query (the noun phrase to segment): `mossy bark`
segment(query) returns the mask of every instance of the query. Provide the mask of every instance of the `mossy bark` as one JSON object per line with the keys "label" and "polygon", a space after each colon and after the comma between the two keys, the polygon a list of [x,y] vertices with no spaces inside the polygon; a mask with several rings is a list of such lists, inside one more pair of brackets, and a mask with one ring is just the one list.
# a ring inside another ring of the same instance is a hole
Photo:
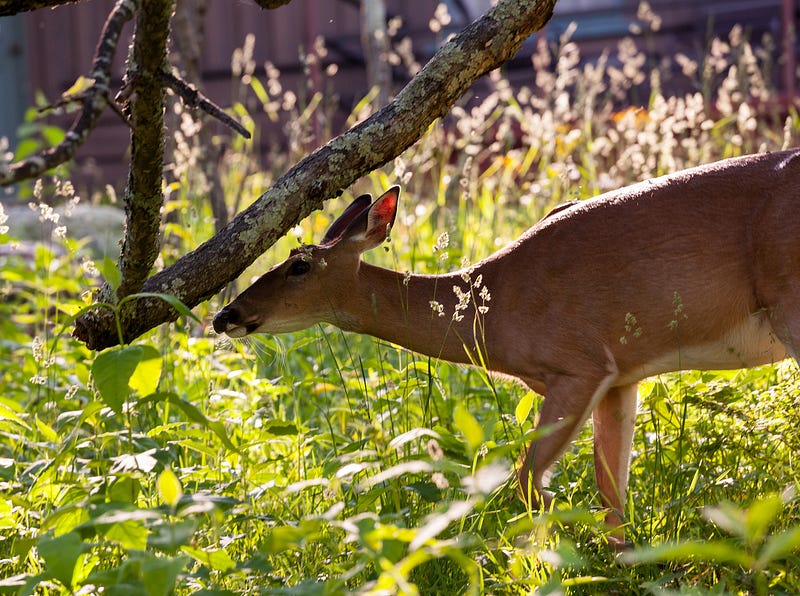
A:
{"label": "mossy bark", "polygon": [[165,93],[162,82],[162,73],[166,67],[167,40],[174,2],[161,0],[142,0],[137,16],[131,58],[128,66],[127,79],[133,90],[129,104],[131,127],[131,163],[123,200],[126,214],[126,228],[118,265],[122,280],[116,291],[116,298],[120,299],[141,290],[159,253],[160,247],[159,234],[163,201],[162,187],[164,156],[164,119]]}

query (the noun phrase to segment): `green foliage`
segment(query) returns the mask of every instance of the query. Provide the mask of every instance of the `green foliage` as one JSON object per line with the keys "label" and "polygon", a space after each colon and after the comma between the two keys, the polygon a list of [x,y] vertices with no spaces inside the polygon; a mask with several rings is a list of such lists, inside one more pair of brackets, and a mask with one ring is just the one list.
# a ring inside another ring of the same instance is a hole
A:
{"label": "green foliage", "polygon": [[[593,477],[590,429],[585,430],[553,472],[554,510],[541,514],[528,511],[513,498],[512,465],[529,438],[540,397],[485,374],[413,355],[368,337],[346,335],[330,327],[233,343],[211,336],[206,327],[219,301],[189,311],[167,295],[183,318],[130,344],[93,355],[64,333],[86,303],[80,293],[98,284],[99,269],[82,257],[80,245],[55,235],[36,245],[33,255],[0,256],[0,380],[0,593],[221,594],[462,593],[466,594],[712,592],[798,593],[800,528],[794,459],[800,448],[797,374],[793,363],[739,372],[670,374],[643,383],[631,476],[627,532],[636,547],[620,561],[608,548]],[[655,87],[645,110],[616,110],[633,96],[621,80],[575,63],[575,48],[565,40],[557,57],[540,54],[536,61],[556,64],[541,71],[538,87],[511,94],[504,80],[493,79],[496,90],[474,109],[457,108],[452,121],[439,123],[398,161],[361,182],[357,191],[379,191],[398,179],[405,184],[404,201],[389,252],[375,251],[366,257],[403,270],[439,272],[485,256],[515,236],[555,204],[710,159],[797,142],[797,115],[776,127],[777,115],[755,116],[745,100],[721,83],[751,73],[741,88],[762,93],[752,69],[732,68],[753,55],[731,40],[725,68],[710,74],[728,95],[720,108],[701,78],[696,95],[666,97]],[[303,150],[311,130],[327,120],[326,101],[317,96],[303,106],[283,93],[272,69],[266,81],[247,75],[236,110],[240,118],[263,109],[272,120],[292,122],[290,151],[276,150],[268,169],[236,139],[220,170],[229,206],[267,186]],[[163,249],[165,262],[198,244],[213,230],[203,181],[187,153],[177,164],[166,210],[177,216],[165,229],[173,240]],[[308,220],[269,254],[277,260],[300,239],[318,238],[349,195]],[[14,228],[0,232],[0,242],[9,247],[16,241]],[[361,118],[370,107],[359,103],[351,119]],[[113,266],[98,266],[113,284]]]}

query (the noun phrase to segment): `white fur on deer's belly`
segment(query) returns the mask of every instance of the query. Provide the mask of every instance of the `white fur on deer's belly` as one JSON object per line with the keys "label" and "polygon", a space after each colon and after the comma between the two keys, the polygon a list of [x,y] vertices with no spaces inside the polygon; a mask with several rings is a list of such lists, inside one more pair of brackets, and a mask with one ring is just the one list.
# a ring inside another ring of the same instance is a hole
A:
{"label": "white fur on deer's belly", "polygon": [[755,314],[738,326],[731,329],[724,337],[712,342],[697,344],[680,345],[680,332],[676,333],[676,344],[675,349],[643,364],[635,370],[624,371],[620,376],[621,384],[631,383],[646,377],[679,370],[725,370],[745,368],[780,362],[790,356],[788,350],[773,333],[766,314]]}

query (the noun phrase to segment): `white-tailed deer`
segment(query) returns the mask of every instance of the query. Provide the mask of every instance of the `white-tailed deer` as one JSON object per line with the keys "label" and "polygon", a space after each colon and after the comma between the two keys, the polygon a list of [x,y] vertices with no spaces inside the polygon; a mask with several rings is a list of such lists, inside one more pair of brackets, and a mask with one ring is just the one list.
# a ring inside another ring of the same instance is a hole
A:
{"label": "white-tailed deer", "polygon": [[296,248],[285,262],[274,267],[213,318],[214,330],[237,338],[254,332],[283,333],[326,322],[345,330],[369,334],[440,359],[469,364],[480,362],[492,371],[516,377],[545,397],[537,425],[553,429],[528,447],[518,472],[521,495],[530,503],[543,493],[544,474],[592,414],[594,426],[595,471],[600,495],[619,542],[637,402],[637,382],[646,377],[679,369],[735,369],[776,362],[796,354],[800,331],[800,151],[788,151],[731,159],[657,178],[555,210],[510,245],[464,271],[441,275],[409,275],[361,262],[360,254],[383,243],[394,221],[400,189],[394,186],[373,203],[369,194],[357,198],[333,224],[320,244]]}

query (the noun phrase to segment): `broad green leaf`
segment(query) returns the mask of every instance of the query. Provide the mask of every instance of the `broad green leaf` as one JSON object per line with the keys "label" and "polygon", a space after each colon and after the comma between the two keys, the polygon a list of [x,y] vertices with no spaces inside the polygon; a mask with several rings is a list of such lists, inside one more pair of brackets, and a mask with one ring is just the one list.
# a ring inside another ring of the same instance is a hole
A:
{"label": "broad green leaf", "polygon": [[642,547],[629,552],[623,553],[622,558],[627,563],[641,563],[693,561],[700,561],[739,565],[749,568],[753,562],[753,558],[736,545],[728,541],[717,541],[695,542],[688,542],[672,543],[660,545],[653,547]]}
{"label": "broad green leaf", "polygon": [[98,355],[92,366],[92,374],[97,388],[104,402],[116,412],[121,415],[123,405],[130,393],[129,380],[142,358],[143,350],[141,346],[130,346],[108,350]]}
{"label": "broad green leaf", "polygon": [[291,548],[301,549],[308,540],[312,540],[318,535],[320,524],[319,520],[302,520],[300,527],[290,526],[282,526],[274,528],[262,542],[259,546],[259,550],[267,554],[277,554]]}
{"label": "broad green leaf", "polygon": [[148,552],[149,557],[141,563],[142,582],[146,588],[148,596],[167,596],[173,593],[178,576],[190,561],[188,557],[181,556],[172,558],[163,558],[151,556]]}
{"label": "broad green leaf", "polygon": [[13,514],[12,502],[4,499],[0,499],[0,529],[7,529],[16,527],[17,523],[14,515]]}
{"label": "broad green leaf", "polygon": [[197,519],[191,518],[187,518],[173,524],[168,525],[164,524],[153,527],[152,531],[148,538],[148,547],[152,549],[157,549],[164,552],[173,552],[181,546],[188,544],[192,541],[198,525]]}
{"label": "broad green leaf", "polygon": [[105,532],[105,538],[120,545],[127,550],[145,550],[147,545],[147,540],[149,531],[141,522],[130,520],[114,524]]}
{"label": "broad green leaf", "polygon": [[140,397],[145,397],[155,392],[158,386],[162,367],[162,357],[159,351],[154,347],[150,345],[141,345],[142,354],[139,362],[129,381],[129,386],[136,391]]}
{"label": "broad green leaf", "polygon": [[419,481],[417,482],[413,482],[408,484],[403,487],[404,490],[411,491],[417,494],[429,503],[438,503],[442,497],[442,491],[432,482]]}
{"label": "broad green leaf", "polygon": [[59,443],[60,441],[58,434],[54,429],[44,422],[37,416],[35,419],[36,426],[39,431],[44,437],[48,441],[56,443]]}
{"label": "broad green leaf", "polygon": [[75,566],[78,559],[89,547],[81,541],[80,537],[75,531],[55,538],[49,535],[45,535],[40,538],[38,544],[38,551],[44,560],[47,574],[61,582],[66,588],[71,588]]}
{"label": "broad green leaf", "polygon": [[188,546],[184,546],[181,550],[202,564],[211,569],[224,572],[232,570],[236,565],[227,552],[223,549],[214,549],[204,550]]}
{"label": "broad green leaf", "polygon": [[519,401],[515,409],[515,415],[518,425],[522,425],[527,420],[533,405],[535,393],[529,390]]}
{"label": "broad green leaf", "polygon": [[157,487],[162,501],[171,507],[175,509],[183,494],[183,490],[179,479],[170,468],[165,468],[159,475],[157,482]]}
{"label": "broad green leaf", "polygon": [[746,515],[747,539],[753,544],[761,542],[766,534],[770,526],[783,509],[783,502],[779,494],[774,494],[757,500],[750,505],[747,510]]}
{"label": "broad green leaf", "polygon": [[115,291],[121,285],[121,275],[117,267],[116,262],[106,255],[100,264],[100,271],[103,277],[111,289]]}
{"label": "broad green leaf", "polygon": [[221,422],[209,419],[193,404],[187,401],[182,399],[173,393],[160,393],[150,397],[154,401],[165,400],[181,409],[189,420],[200,424],[209,429],[217,435],[226,447],[232,451],[238,451],[238,449],[232,442],[228,436],[226,428]]}
{"label": "broad green leaf", "polygon": [[484,437],[483,430],[477,421],[471,413],[461,405],[457,405],[454,409],[454,421],[455,425],[463,435],[471,452],[476,451],[484,441]]}
{"label": "broad green leaf", "polygon": [[767,567],[772,562],[786,557],[800,548],[800,527],[794,527],[774,536],[770,536],[767,540],[758,557],[759,567],[763,569]]}
{"label": "broad green leaf", "polygon": [[263,432],[275,436],[294,436],[299,433],[296,423],[278,420],[274,420],[265,423],[260,430]]}
{"label": "broad green leaf", "polygon": [[705,507],[702,512],[704,517],[726,531],[742,538],[747,539],[749,534],[747,523],[746,512],[730,503],[722,503],[715,507]]}
{"label": "broad green leaf", "polygon": [[12,421],[27,430],[31,430],[31,427],[15,412],[4,404],[0,402],[0,421],[4,420],[8,420]]}
{"label": "broad green leaf", "polygon": [[69,533],[89,519],[89,513],[86,507],[76,504],[71,504],[59,508],[42,522],[42,532],[52,530],[56,537]]}
{"label": "broad green leaf", "polygon": [[119,502],[135,504],[141,489],[141,485],[138,479],[130,475],[119,475],[113,482],[107,491],[107,498],[112,502]]}

